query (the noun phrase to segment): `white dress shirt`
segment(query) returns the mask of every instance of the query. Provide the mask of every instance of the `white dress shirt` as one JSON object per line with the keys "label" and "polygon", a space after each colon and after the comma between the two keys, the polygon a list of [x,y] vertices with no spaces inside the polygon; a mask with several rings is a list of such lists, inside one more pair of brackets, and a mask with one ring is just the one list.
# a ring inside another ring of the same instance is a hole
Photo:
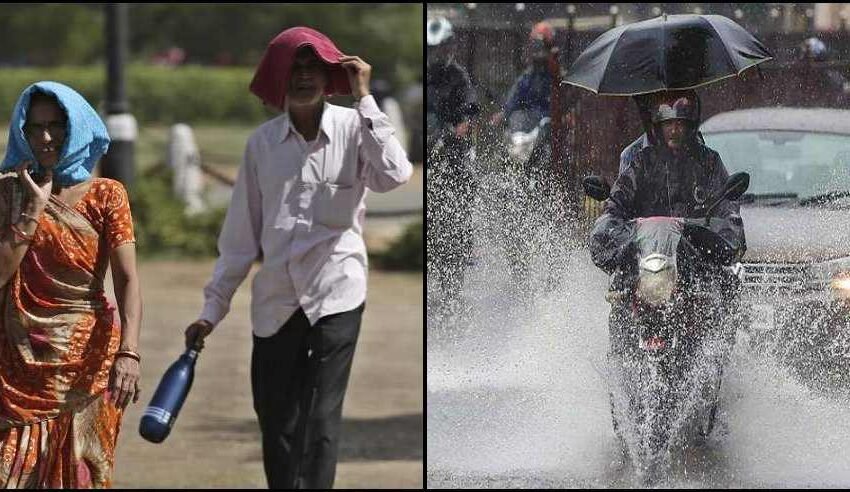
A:
{"label": "white dress shirt", "polygon": [[412,167],[386,115],[381,112],[372,96],[365,96],[351,109],[325,103],[317,138],[309,143],[295,130],[287,112],[261,125],[248,139],[243,164],[239,171],[232,197],[218,241],[219,256],[211,280],[204,289],[205,304],[200,317],[216,326],[229,311],[231,298],[257,258],[263,261],[253,280],[251,306],[253,333],[260,337],[272,337],[300,306],[313,326],[321,317],[354,309],[366,300],[367,255],[362,235],[365,213],[366,188],[379,192],[387,192],[407,182],[412,174]]}

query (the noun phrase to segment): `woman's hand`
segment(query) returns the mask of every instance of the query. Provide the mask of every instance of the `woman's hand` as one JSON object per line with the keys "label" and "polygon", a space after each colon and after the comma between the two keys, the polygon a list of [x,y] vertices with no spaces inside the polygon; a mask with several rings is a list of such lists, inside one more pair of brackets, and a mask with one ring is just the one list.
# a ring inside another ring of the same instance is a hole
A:
{"label": "woman's hand", "polygon": [[369,94],[369,85],[371,73],[371,66],[357,56],[343,56],[338,59],[342,66],[347,72],[350,86],[352,90],[352,94],[359,100]]}
{"label": "woman's hand", "polygon": [[111,371],[109,387],[109,400],[116,406],[123,409],[129,404],[131,399],[133,403],[137,402],[139,398],[140,363],[133,358],[119,355],[114,362]]}
{"label": "woman's hand", "polygon": [[52,190],[52,169],[46,169],[43,179],[39,184],[35,182],[29,172],[28,168],[32,166],[32,161],[26,160],[17,165],[15,169],[24,188],[27,192],[28,196],[25,207],[26,211],[37,216],[41,214],[49,200]]}

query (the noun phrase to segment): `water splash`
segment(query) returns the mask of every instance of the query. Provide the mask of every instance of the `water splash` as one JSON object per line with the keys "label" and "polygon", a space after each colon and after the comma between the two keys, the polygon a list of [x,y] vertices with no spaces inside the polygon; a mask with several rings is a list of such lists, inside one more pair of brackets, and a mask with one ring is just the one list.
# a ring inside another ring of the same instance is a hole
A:
{"label": "water splash", "polygon": [[[428,369],[428,487],[600,487],[637,485],[617,461],[618,447],[611,425],[606,374],[609,305],[603,300],[608,278],[590,263],[582,231],[552,227],[551,211],[526,194],[527,184],[503,161],[486,161],[470,213],[474,252],[463,268],[463,281],[458,310],[428,310]],[[850,477],[850,398],[820,393],[801,383],[798,375],[754,342],[753,332],[741,331],[724,375],[716,441],[707,451],[684,456],[663,485],[673,487],[699,487],[848,486]],[[428,296],[443,294],[432,281],[430,263]],[[511,268],[511,254],[519,256],[521,268]],[[429,180],[429,208],[435,196]]]}

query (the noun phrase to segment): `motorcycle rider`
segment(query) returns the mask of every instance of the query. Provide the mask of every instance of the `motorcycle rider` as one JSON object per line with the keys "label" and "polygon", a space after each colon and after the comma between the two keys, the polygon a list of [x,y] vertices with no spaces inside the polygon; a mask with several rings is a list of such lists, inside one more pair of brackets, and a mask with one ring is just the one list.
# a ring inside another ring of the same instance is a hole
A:
{"label": "motorcycle rider", "polygon": [[823,92],[833,97],[833,104],[837,107],[845,107],[850,97],[850,83],[842,70],[836,68],[828,63],[833,58],[830,50],[822,40],[816,37],[809,37],[798,46],[798,62],[807,65],[811,68],[815,65],[823,65],[821,69],[811,71],[815,78],[811,82],[815,86],[809,97],[816,93],[820,94],[819,98],[823,98]]}
{"label": "motorcycle rider", "polygon": [[812,62],[821,62],[828,61],[829,56],[829,51],[825,43],[820,39],[816,37],[809,37],[802,42],[799,47],[798,57],[800,60]]}
{"label": "motorcycle rider", "polygon": [[[625,166],[612,187],[609,199],[605,201],[603,212],[594,224],[589,243],[593,263],[612,276],[611,291],[628,291],[634,287],[634,255],[633,244],[634,226],[629,221],[634,218],[657,216],[684,217],[703,217],[707,206],[722,193],[728,174],[719,155],[700,141],[697,130],[700,119],[698,97],[694,91],[673,91],[645,96],[642,101],[650,122],[644,147],[639,139],[626,157]],[[632,305],[623,298],[613,302],[609,320],[609,360],[615,367],[622,367],[631,335]],[[736,258],[740,258],[746,249],[744,230],[737,203],[723,199],[713,211],[711,229],[725,239],[734,250]],[[735,330],[734,316],[737,306],[735,279],[728,273],[721,281],[725,287],[719,288],[723,323],[717,328],[724,345],[717,382],[733,347]],[[619,434],[615,419],[614,430]]]}
{"label": "motorcycle rider", "polygon": [[[554,264],[557,260],[549,250],[551,243],[535,246],[531,238],[553,220],[556,203],[552,170],[552,126],[545,123],[550,121],[553,86],[559,68],[553,30],[547,22],[538,22],[531,29],[527,43],[528,66],[519,76],[509,92],[502,110],[490,117],[491,128],[502,130],[507,123],[508,167],[504,172],[510,185],[497,199],[510,204],[510,212],[502,217],[494,241],[507,261],[516,298],[522,303],[530,302],[534,295],[531,270],[535,256],[541,255]],[[558,265],[546,267],[548,283],[557,282]],[[504,210],[503,204],[497,210]]]}
{"label": "motorcycle rider", "polygon": [[[644,132],[621,152],[620,157],[618,175],[622,173],[636,156],[640,150],[652,144],[657,143],[656,138],[653,133],[653,125],[651,117],[651,104],[654,97],[654,94],[633,96],[633,98],[638,110]],[[704,140],[701,132],[697,131],[697,137],[700,142],[704,144]],[[700,111],[699,104],[699,99],[697,99],[697,111],[698,115]]]}
{"label": "motorcycle rider", "polygon": [[[699,99],[694,91],[670,91],[653,95],[650,103],[651,133],[647,135],[645,148],[629,149],[641,145],[640,139],[625,150],[625,166],[612,187],[610,197],[605,203],[602,213],[595,223],[591,236],[591,253],[594,263],[609,274],[613,272],[628,243],[631,232],[625,222],[636,217],[658,216],[696,217],[711,197],[719,195],[729,175],[718,153],[702,144],[698,136],[699,114]],[[724,200],[714,209],[714,216],[726,222],[716,231],[733,246],[740,257],[745,249],[744,231],[737,204]]]}
{"label": "motorcycle rider", "polygon": [[554,45],[554,36],[551,27],[545,22],[541,22],[534,25],[530,34],[528,47],[531,62],[525,71],[519,76],[509,93],[502,111],[495,113],[491,118],[491,123],[497,125],[511,122],[511,117],[516,111],[524,110],[528,121],[520,122],[514,126],[525,127],[536,125],[541,119],[550,115],[550,104],[553,80],[552,67],[552,57],[557,55],[557,51]]}
{"label": "motorcycle rider", "polygon": [[427,241],[427,262],[429,274],[435,275],[436,284],[440,286],[443,295],[428,295],[430,312],[439,306],[452,311],[460,299],[465,267],[470,263],[472,255],[472,212],[476,179],[472,166],[475,157],[470,131],[471,120],[480,113],[477,97],[465,70],[454,61],[454,37],[451,25],[444,17],[427,22],[427,38],[429,57],[427,71],[427,100],[429,135],[427,143],[428,160],[427,185],[428,204],[426,215],[428,228]]}
{"label": "motorcycle rider", "polygon": [[470,121],[480,113],[480,106],[468,73],[455,59],[456,38],[451,23],[443,17],[428,21],[427,28],[428,62],[426,73],[427,96],[426,103],[429,139],[437,129],[450,125],[457,136],[464,137],[468,134]]}

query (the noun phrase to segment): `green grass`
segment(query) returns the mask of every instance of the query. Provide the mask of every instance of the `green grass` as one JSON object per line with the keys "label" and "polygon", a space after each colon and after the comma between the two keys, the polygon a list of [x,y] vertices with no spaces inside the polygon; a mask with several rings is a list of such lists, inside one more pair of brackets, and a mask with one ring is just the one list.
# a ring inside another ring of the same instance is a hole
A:
{"label": "green grass", "polygon": [[[232,126],[192,126],[196,141],[201,153],[203,162],[218,167],[231,167],[235,169],[241,164],[245,146],[249,136],[254,130],[255,126],[234,125]],[[139,170],[147,169],[148,167],[165,161],[170,126],[148,126],[139,130],[139,136],[136,146],[137,165]]]}

